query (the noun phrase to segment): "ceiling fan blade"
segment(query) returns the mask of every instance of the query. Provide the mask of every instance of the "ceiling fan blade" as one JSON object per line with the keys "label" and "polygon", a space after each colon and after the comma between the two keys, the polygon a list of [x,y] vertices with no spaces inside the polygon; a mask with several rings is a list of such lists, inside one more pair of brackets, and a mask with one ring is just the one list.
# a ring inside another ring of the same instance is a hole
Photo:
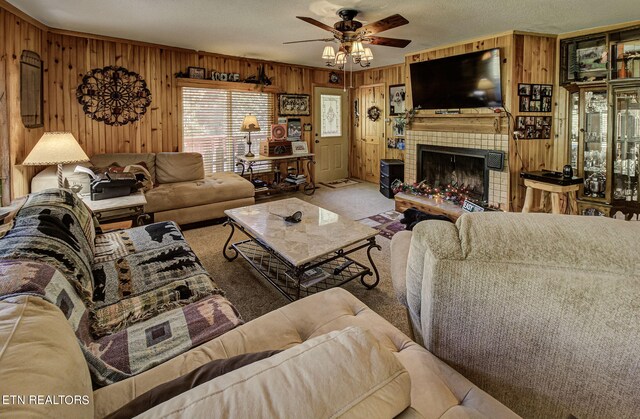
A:
{"label": "ceiling fan blade", "polygon": [[411,40],[392,38],[383,37],[375,36],[366,36],[363,40],[363,42],[375,45],[387,46],[392,47],[403,48],[407,46],[411,41]]}
{"label": "ceiling fan blade", "polygon": [[296,16],[296,18],[320,28],[331,32],[338,35],[342,35],[343,34],[332,27],[312,18],[308,17]]}
{"label": "ceiling fan blade", "polygon": [[314,42],[322,41],[323,42],[330,42],[336,40],[333,38],[325,38],[321,39],[315,39],[307,40],[293,41],[283,42],[283,44],[293,44],[297,43]]}
{"label": "ceiling fan blade", "polygon": [[364,34],[374,34],[397,27],[402,26],[409,23],[409,21],[399,14],[396,14],[380,20],[363,26],[358,32]]}

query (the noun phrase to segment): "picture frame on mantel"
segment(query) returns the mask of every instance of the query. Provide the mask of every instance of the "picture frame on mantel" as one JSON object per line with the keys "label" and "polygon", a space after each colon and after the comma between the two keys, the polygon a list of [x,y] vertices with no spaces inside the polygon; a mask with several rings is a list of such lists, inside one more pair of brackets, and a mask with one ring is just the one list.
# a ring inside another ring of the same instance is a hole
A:
{"label": "picture frame on mantel", "polygon": [[189,78],[194,79],[205,79],[206,77],[206,69],[204,68],[198,67],[194,67],[190,66],[187,70],[188,76]]}

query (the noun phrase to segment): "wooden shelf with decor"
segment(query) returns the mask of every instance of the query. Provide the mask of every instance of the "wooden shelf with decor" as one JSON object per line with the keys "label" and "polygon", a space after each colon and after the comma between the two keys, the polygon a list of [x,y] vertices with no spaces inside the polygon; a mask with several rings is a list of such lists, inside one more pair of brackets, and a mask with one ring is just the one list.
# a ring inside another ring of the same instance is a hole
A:
{"label": "wooden shelf with decor", "polygon": [[507,133],[507,122],[506,113],[502,112],[480,113],[439,114],[431,113],[427,113],[423,111],[418,111],[409,125],[407,129],[423,131],[448,131],[454,123],[456,132],[469,133],[496,134]]}
{"label": "wooden shelf with decor", "polygon": [[[316,187],[312,175],[312,166],[315,162],[313,153],[302,153],[300,154],[293,154],[272,156],[258,155],[251,157],[242,156],[242,155],[236,157],[237,162],[236,165],[242,169],[240,175],[245,176],[252,182],[256,176],[268,176],[270,180],[264,188],[256,188],[256,198],[263,197],[267,197],[275,194],[298,191],[302,186],[302,191],[307,195],[313,195]],[[305,182],[297,184],[287,182],[286,179],[290,174],[294,176],[304,175]],[[283,171],[281,167],[284,164],[294,163],[296,167],[290,166],[292,171],[287,170]]]}
{"label": "wooden shelf with decor", "polygon": [[275,86],[267,86],[251,83],[216,81],[208,79],[180,78],[176,78],[176,83],[177,87],[200,87],[218,89],[255,92],[256,91],[260,91],[270,93],[282,93],[282,90]]}

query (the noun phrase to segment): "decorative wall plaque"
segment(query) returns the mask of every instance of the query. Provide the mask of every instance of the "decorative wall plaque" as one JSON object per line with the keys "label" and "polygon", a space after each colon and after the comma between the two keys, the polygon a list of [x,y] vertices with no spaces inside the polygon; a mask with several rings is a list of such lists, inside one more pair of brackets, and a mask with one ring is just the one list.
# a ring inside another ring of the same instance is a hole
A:
{"label": "decorative wall plaque", "polygon": [[278,114],[281,116],[310,116],[310,96],[307,94],[278,94]]}
{"label": "decorative wall plaque", "polygon": [[144,79],[138,74],[121,67],[108,66],[103,68],[94,69],[84,76],[82,83],[77,87],[76,95],[79,102],[83,107],[83,111],[91,118],[109,125],[121,126],[138,120],[145,114],[148,107],[151,103],[151,94]]}

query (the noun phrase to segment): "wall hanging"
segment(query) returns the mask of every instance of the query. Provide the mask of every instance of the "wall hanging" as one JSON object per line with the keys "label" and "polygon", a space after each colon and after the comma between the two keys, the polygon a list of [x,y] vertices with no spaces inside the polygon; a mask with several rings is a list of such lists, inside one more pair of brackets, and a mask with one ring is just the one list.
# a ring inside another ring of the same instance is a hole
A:
{"label": "wall hanging", "polygon": [[374,122],[378,120],[381,114],[381,112],[380,108],[374,105],[367,109],[367,116],[370,120]]}
{"label": "wall hanging", "polygon": [[278,94],[278,115],[283,116],[310,116],[310,96],[307,94]]}
{"label": "wall hanging", "polygon": [[39,55],[32,51],[23,50],[20,62],[20,108],[23,125],[27,128],[36,128],[44,126],[43,112],[43,65]]}
{"label": "wall hanging", "polygon": [[148,107],[151,103],[151,94],[144,79],[138,74],[122,67],[108,66],[103,68],[93,69],[83,77],[82,83],[77,88],[76,95],[79,102],[83,107],[84,113],[94,120],[103,122],[108,125],[120,126],[139,120],[146,112]]}

